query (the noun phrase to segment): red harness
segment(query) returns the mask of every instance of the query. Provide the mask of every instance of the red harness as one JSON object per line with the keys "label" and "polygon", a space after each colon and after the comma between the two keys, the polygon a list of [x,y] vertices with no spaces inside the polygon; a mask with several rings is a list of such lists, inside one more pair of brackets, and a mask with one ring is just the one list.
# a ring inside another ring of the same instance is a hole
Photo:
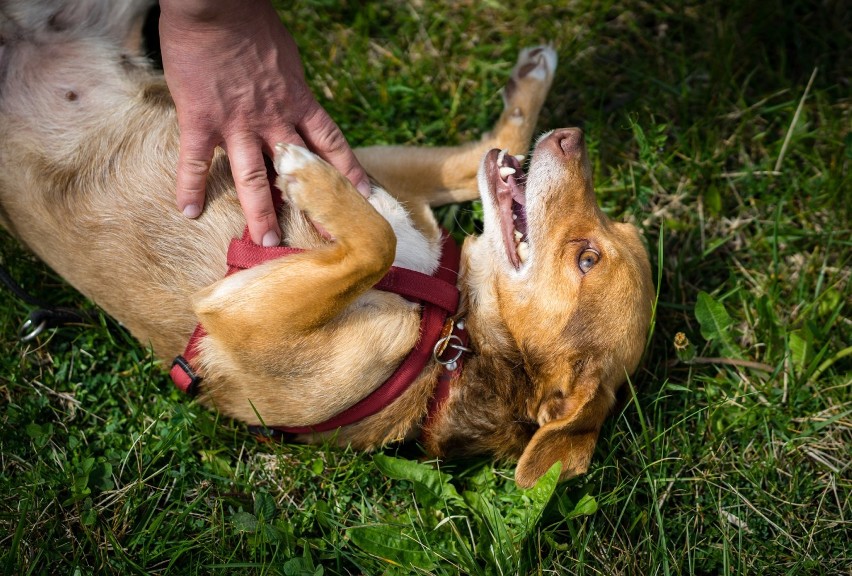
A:
{"label": "red harness", "polygon": [[[458,309],[459,292],[456,286],[459,267],[460,249],[445,231],[442,238],[442,255],[438,269],[433,276],[393,266],[374,288],[398,294],[422,307],[420,337],[416,346],[387,380],[361,401],[326,421],[314,425],[293,427],[271,426],[271,430],[292,434],[302,434],[328,431],[352,424],[378,412],[391,404],[416,380],[431,358],[444,365],[445,369],[441,375],[431,398],[423,430],[428,430],[449,393],[449,383],[460,370],[462,355],[466,350],[467,336],[462,322],[456,323],[452,317]],[[302,249],[287,247],[263,247],[252,243],[247,227],[242,238],[232,240],[227,253],[228,275],[273,259],[304,251]],[[194,371],[193,365],[198,353],[198,342],[207,333],[199,323],[191,336],[183,355],[174,360],[169,374],[176,385],[183,393],[194,394],[202,378]],[[443,356],[449,349],[451,358]]]}

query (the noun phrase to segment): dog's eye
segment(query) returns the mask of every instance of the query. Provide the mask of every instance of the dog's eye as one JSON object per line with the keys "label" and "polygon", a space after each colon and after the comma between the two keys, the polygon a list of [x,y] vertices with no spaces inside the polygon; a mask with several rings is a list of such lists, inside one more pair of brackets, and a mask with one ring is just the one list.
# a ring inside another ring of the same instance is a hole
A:
{"label": "dog's eye", "polygon": [[591,268],[598,263],[600,256],[598,252],[590,249],[585,249],[580,255],[578,261],[578,265],[583,274],[588,273]]}

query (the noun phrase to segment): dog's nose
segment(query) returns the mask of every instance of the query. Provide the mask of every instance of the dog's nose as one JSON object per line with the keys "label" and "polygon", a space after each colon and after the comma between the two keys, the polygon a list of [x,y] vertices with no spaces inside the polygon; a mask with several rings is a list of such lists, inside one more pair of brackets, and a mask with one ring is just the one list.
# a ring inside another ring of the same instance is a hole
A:
{"label": "dog's nose", "polygon": [[554,131],[548,136],[547,141],[560,153],[568,158],[576,157],[582,153],[585,147],[584,136],[583,131],[579,128],[563,128]]}

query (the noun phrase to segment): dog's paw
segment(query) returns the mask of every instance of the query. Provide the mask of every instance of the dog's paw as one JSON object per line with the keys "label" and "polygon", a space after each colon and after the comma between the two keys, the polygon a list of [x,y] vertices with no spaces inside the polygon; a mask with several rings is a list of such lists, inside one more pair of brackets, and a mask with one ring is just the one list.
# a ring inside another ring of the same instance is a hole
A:
{"label": "dog's paw", "polygon": [[349,218],[371,208],[350,182],[335,168],[323,159],[302,147],[294,145],[280,143],[275,146],[274,166],[278,175],[276,183],[287,201],[297,209],[305,213],[315,225],[333,235],[337,235],[336,230],[350,222]]}
{"label": "dog's paw", "polygon": [[557,54],[551,45],[547,44],[523,49],[520,53],[518,60],[512,72],[512,77],[517,80],[528,78],[535,80],[551,82],[558,62]]}
{"label": "dog's paw", "polygon": [[283,143],[277,143],[275,147],[274,166],[279,177],[289,182],[296,178],[299,171],[316,162],[323,162],[320,158],[305,148],[295,145]]}
{"label": "dog's paw", "polygon": [[557,53],[551,45],[541,45],[522,50],[514,67],[503,93],[505,109],[511,112],[511,119],[515,122],[522,122],[525,117],[529,117],[537,113],[552,83],[558,60]]}
{"label": "dog's paw", "polygon": [[309,200],[303,197],[303,192],[323,183],[326,179],[334,179],[333,168],[322,159],[305,148],[293,144],[277,143],[275,147],[274,166],[277,173],[277,185],[282,190],[289,201],[298,208],[305,209],[304,201]]}

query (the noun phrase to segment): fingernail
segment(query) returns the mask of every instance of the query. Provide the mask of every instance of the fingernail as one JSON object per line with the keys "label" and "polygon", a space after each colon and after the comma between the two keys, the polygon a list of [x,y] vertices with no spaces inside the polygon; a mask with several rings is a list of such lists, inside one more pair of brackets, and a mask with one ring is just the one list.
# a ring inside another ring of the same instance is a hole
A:
{"label": "fingernail", "polygon": [[278,235],[275,231],[270,230],[263,236],[262,243],[262,247],[272,247],[277,246],[280,242]]}
{"label": "fingernail", "polygon": [[190,204],[183,208],[183,214],[188,218],[194,219],[198,217],[201,213],[201,209],[199,205],[195,204]]}
{"label": "fingernail", "polygon": [[366,198],[370,197],[372,193],[372,186],[368,180],[362,180],[356,187],[360,194]]}

